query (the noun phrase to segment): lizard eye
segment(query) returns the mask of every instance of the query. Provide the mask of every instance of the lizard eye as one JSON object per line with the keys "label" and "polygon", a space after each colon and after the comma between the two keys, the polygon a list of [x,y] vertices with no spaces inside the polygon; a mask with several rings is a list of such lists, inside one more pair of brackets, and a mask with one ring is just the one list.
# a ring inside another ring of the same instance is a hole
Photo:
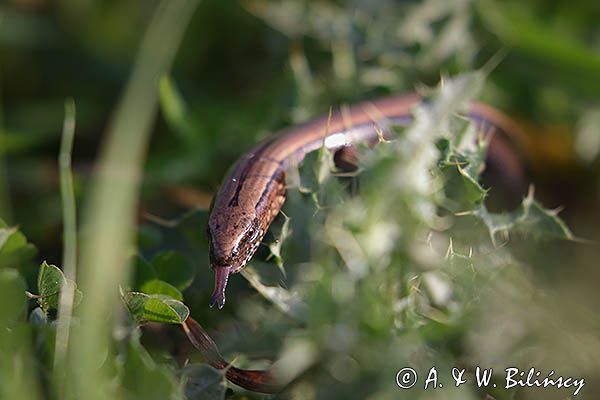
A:
{"label": "lizard eye", "polygon": [[258,222],[257,220],[254,220],[252,224],[249,228],[247,232],[247,237],[249,242],[255,241],[259,235]]}
{"label": "lizard eye", "polygon": [[258,237],[258,233],[259,231],[255,227],[250,227],[247,233],[249,242],[250,241],[254,241]]}

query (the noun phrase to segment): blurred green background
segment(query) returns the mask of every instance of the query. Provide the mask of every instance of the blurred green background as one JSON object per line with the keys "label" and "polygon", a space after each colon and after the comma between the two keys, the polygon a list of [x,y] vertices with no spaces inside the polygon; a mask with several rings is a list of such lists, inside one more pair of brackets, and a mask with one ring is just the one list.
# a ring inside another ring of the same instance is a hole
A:
{"label": "blurred green background", "polygon": [[[160,92],[160,109],[152,123],[136,214],[139,251],[148,259],[161,250],[175,250],[186,255],[196,270],[195,282],[184,294],[193,316],[213,334],[228,359],[238,356],[242,365],[263,365],[253,359],[274,359],[282,349],[311,355],[306,373],[282,396],[286,398],[412,398],[408,393],[379,386],[386,378],[393,387],[393,377],[377,376],[378,365],[402,367],[400,360],[364,365],[365,360],[384,357],[392,346],[399,360],[408,357],[409,347],[425,348],[423,357],[448,365],[507,361],[500,356],[518,354],[512,360],[561,370],[561,355],[569,353],[564,369],[590,378],[582,398],[592,398],[600,389],[600,376],[597,371],[600,348],[597,245],[558,241],[540,244],[526,241],[511,246],[519,261],[482,279],[500,283],[477,291],[477,297],[491,298],[480,319],[469,298],[482,283],[461,270],[455,292],[464,292],[458,306],[469,310],[456,316],[449,305],[441,307],[448,318],[429,318],[427,323],[406,321],[390,330],[385,322],[361,320],[361,312],[335,320],[343,305],[327,307],[318,286],[306,299],[312,312],[308,322],[299,324],[278,311],[239,276],[232,279],[227,306],[221,313],[207,308],[212,282],[207,256],[206,215],[201,211],[172,229],[153,222],[158,218],[171,221],[196,207],[206,208],[229,166],[254,143],[278,129],[326,112],[330,106],[437,85],[440,79],[484,67],[491,60],[500,60],[488,76],[479,98],[526,124],[525,135],[517,138],[540,203],[549,208],[564,207],[561,215],[576,236],[593,241],[600,239],[600,195],[598,157],[600,145],[600,6],[592,0],[547,1],[437,0],[413,1],[366,0],[330,1],[200,0],[189,22],[170,73],[159,82],[147,82]],[[73,98],[77,108],[73,169],[78,213],[89,195],[95,164],[120,98],[133,69],[136,53],[158,1],[6,0],[0,4],[0,218],[16,227],[38,248],[36,262],[62,263],[62,218],[58,163],[65,99]],[[147,331],[141,340],[158,361],[175,367],[186,354],[183,335],[165,327]],[[289,286],[311,260],[301,250],[320,224],[303,223],[302,211],[285,208],[292,215],[293,243],[286,245]],[[315,361],[328,325],[330,337],[360,337],[328,359]],[[392,313],[366,285],[360,290],[362,313]],[[349,286],[343,275],[324,270],[321,281]],[[331,250],[313,251],[318,264],[333,265]],[[540,398],[525,392],[493,392],[497,398]],[[483,391],[459,392],[453,398],[483,398]],[[257,261],[257,269],[268,277],[277,268]],[[566,391],[543,391],[544,398],[567,398]],[[237,391],[227,396],[261,398],[252,394]],[[150,44],[158,49],[163,45],[158,39]],[[376,198],[365,206],[377,208]],[[280,283],[286,280],[279,276],[270,279]]]}

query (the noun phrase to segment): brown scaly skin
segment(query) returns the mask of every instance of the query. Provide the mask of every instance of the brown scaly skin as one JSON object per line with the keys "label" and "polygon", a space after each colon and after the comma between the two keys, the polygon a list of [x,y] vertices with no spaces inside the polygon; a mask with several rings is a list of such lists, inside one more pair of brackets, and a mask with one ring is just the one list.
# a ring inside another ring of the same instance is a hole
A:
{"label": "brown scaly skin", "polygon": [[[246,204],[228,207],[233,212],[227,213],[211,213],[208,228],[210,243],[210,262],[215,275],[215,287],[209,303],[212,308],[215,304],[220,310],[225,304],[225,291],[229,275],[239,272],[256,251],[270,225],[280,210],[285,200],[285,181],[283,171],[279,171],[270,184],[272,188],[257,207],[250,207]],[[246,184],[250,185],[254,183],[254,178],[246,177]],[[247,199],[240,199],[240,203]],[[262,177],[255,180],[262,180]],[[265,212],[264,208],[268,208]]]}

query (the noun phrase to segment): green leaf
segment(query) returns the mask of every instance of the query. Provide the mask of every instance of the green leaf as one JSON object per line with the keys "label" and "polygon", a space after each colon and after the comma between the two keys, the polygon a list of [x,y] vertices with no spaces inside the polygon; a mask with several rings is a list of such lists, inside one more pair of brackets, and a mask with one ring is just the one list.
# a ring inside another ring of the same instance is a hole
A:
{"label": "green leaf", "polygon": [[141,324],[147,322],[153,322],[181,324],[189,315],[189,309],[181,302],[165,296],[159,295],[148,295],[144,293],[136,292],[129,292],[124,295],[124,300],[136,323]]}
{"label": "green leaf", "polygon": [[158,400],[176,398],[180,398],[182,396],[173,396],[178,390],[177,384],[173,376],[168,367],[161,365],[157,365],[144,347],[140,344],[138,335],[134,334],[129,342],[123,367],[122,382],[125,394],[124,399],[156,399]]}
{"label": "green leaf", "polygon": [[17,271],[13,269],[2,269],[0,272],[0,298],[2,301],[2,305],[0,308],[0,326],[3,329],[12,325],[23,313],[26,309],[25,283]]}
{"label": "green leaf", "polygon": [[58,305],[60,291],[66,279],[62,271],[57,267],[44,261],[41,266],[38,276],[38,289],[39,295],[38,302],[41,308],[47,313],[50,309],[56,309]]}
{"label": "green leaf", "polygon": [[282,213],[284,220],[283,224],[279,227],[269,228],[272,230],[270,231],[277,230],[279,231],[272,232],[275,237],[274,241],[268,244],[269,249],[271,253],[269,257],[274,257],[275,262],[283,274],[285,274],[283,259],[281,253],[281,249],[284,242],[289,239],[291,235],[290,222],[290,218]]}
{"label": "green leaf", "polygon": [[188,399],[219,400],[224,400],[226,389],[225,380],[223,374],[211,367],[205,364],[197,364],[188,366],[184,369],[182,379],[184,386],[185,394]]}
{"label": "green leaf", "polygon": [[298,320],[305,320],[307,313],[308,313],[307,306],[302,300],[298,292],[289,290],[278,286],[268,286],[262,283],[259,275],[254,268],[247,266],[240,272],[243,276],[262,296],[270,301],[283,312],[292,317]]}
{"label": "green leaf", "polygon": [[329,177],[333,166],[332,155],[332,152],[323,146],[319,150],[307,154],[298,168],[299,180],[299,190],[304,193],[313,193],[318,192],[320,187]]}
{"label": "green leaf", "polygon": [[188,260],[188,259],[179,253],[172,251],[166,251],[158,254],[154,257],[151,264],[157,278],[166,282],[183,291],[184,290],[191,285],[194,277],[194,267]]}
{"label": "green leaf", "polygon": [[463,210],[470,210],[483,203],[488,191],[480,185],[478,181],[485,157],[486,146],[481,144],[477,144],[477,149],[473,151],[462,153],[458,151],[448,139],[443,139],[438,142],[437,146],[441,153],[441,158],[438,165],[444,179],[445,194],[453,204],[445,204],[448,208],[455,212]]}
{"label": "green leaf", "polygon": [[17,232],[17,229],[15,228],[2,227],[1,229],[0,227],[0,249],[2,249],[10,237],[16,232]]}
{"label": "green leaf", "polygon": [[512,212],[508,213],[491,213],[483,206],[474,211],[473,215],[477,216],[484,224],[488,230],[493,243],[497,244],[498,236],[502,236],[505,240],[512,234],[519,234],[541,239],[558,239],[575,240],[574,236],[567,226],[558,216],[558,212],[554,210],[549,210],[545,208],[533,199],[533,192],[531,189],[529,194],[523,201],[519,208]]}
{"label": "green leaf", "polygon": [[19,267],[24,263],[32,259],[36,253],[36,249],[32,244],[28,243],[26,237],[15,227],[8,227],[5,222],[0,219],[0,267],[11,267],[15,268]]}
{"label": "green leaf", "polygon": [[176,300],[182,301],[183,299],[182,293],[176,288],[168,283],[157,279],[147,281],[142,285],[140,289],[143,293],[148,294],[162,295],[170,297]]}
{"label": "green leaf", "polygon": [[38,303],[44,312],[47,312],[52,309],[57,309],[61,290],[66,281],[66,285],[74,286],[75,297],[73,306],[77,306],[80,302],[82,297],[81,291],[77,289],[76,284],[72,281],[66,279],[62,271],[57,267],[44,261],[40,267],[40,270],[38,274],[38,294],[37,299]]}

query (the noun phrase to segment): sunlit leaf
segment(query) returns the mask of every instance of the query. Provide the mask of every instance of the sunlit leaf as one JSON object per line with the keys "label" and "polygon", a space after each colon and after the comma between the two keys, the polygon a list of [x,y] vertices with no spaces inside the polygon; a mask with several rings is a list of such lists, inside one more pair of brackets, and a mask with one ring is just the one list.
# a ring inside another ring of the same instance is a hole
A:
{"label": "sunlit leaf", "polygon": [[46,312],[51,309],[56,309],[58,305],[60,291],[66,279],[62,271],[57,267],[44,261],[41,265],[38,277],[38,287],[39,295],[38,302],[41,308]]}
{"label": "sunlit leaf", "polygon": [[73,288],[74,293],[73,306],[78,306],[82,298],[82,293],[73,281],[67,280],[62,271],[57,267],[44,261],[41,265],[38,274],[38,290],[39,294],[34,296],[37,300],[42,310],[47,313],[50,309],[57,309],[61,290],[65,283]]}
{"label": "sunlit leaf", "polygon": [[134,320],[139,324],[147,322],[154,322],[180,324],[189,316],[189,309],[182,303],[169,297],[160,295],[149,295],[137,292],[129,292],[124,295],[124,300]]}
{"label": "sunlit leaf", "polygon": [[179,290],[173,286],[166,282],[156,279],[146,281],[140,289],[143,293],[151,295],[162,295],[170,297],[176,300],[183,301],[183,296]]}

